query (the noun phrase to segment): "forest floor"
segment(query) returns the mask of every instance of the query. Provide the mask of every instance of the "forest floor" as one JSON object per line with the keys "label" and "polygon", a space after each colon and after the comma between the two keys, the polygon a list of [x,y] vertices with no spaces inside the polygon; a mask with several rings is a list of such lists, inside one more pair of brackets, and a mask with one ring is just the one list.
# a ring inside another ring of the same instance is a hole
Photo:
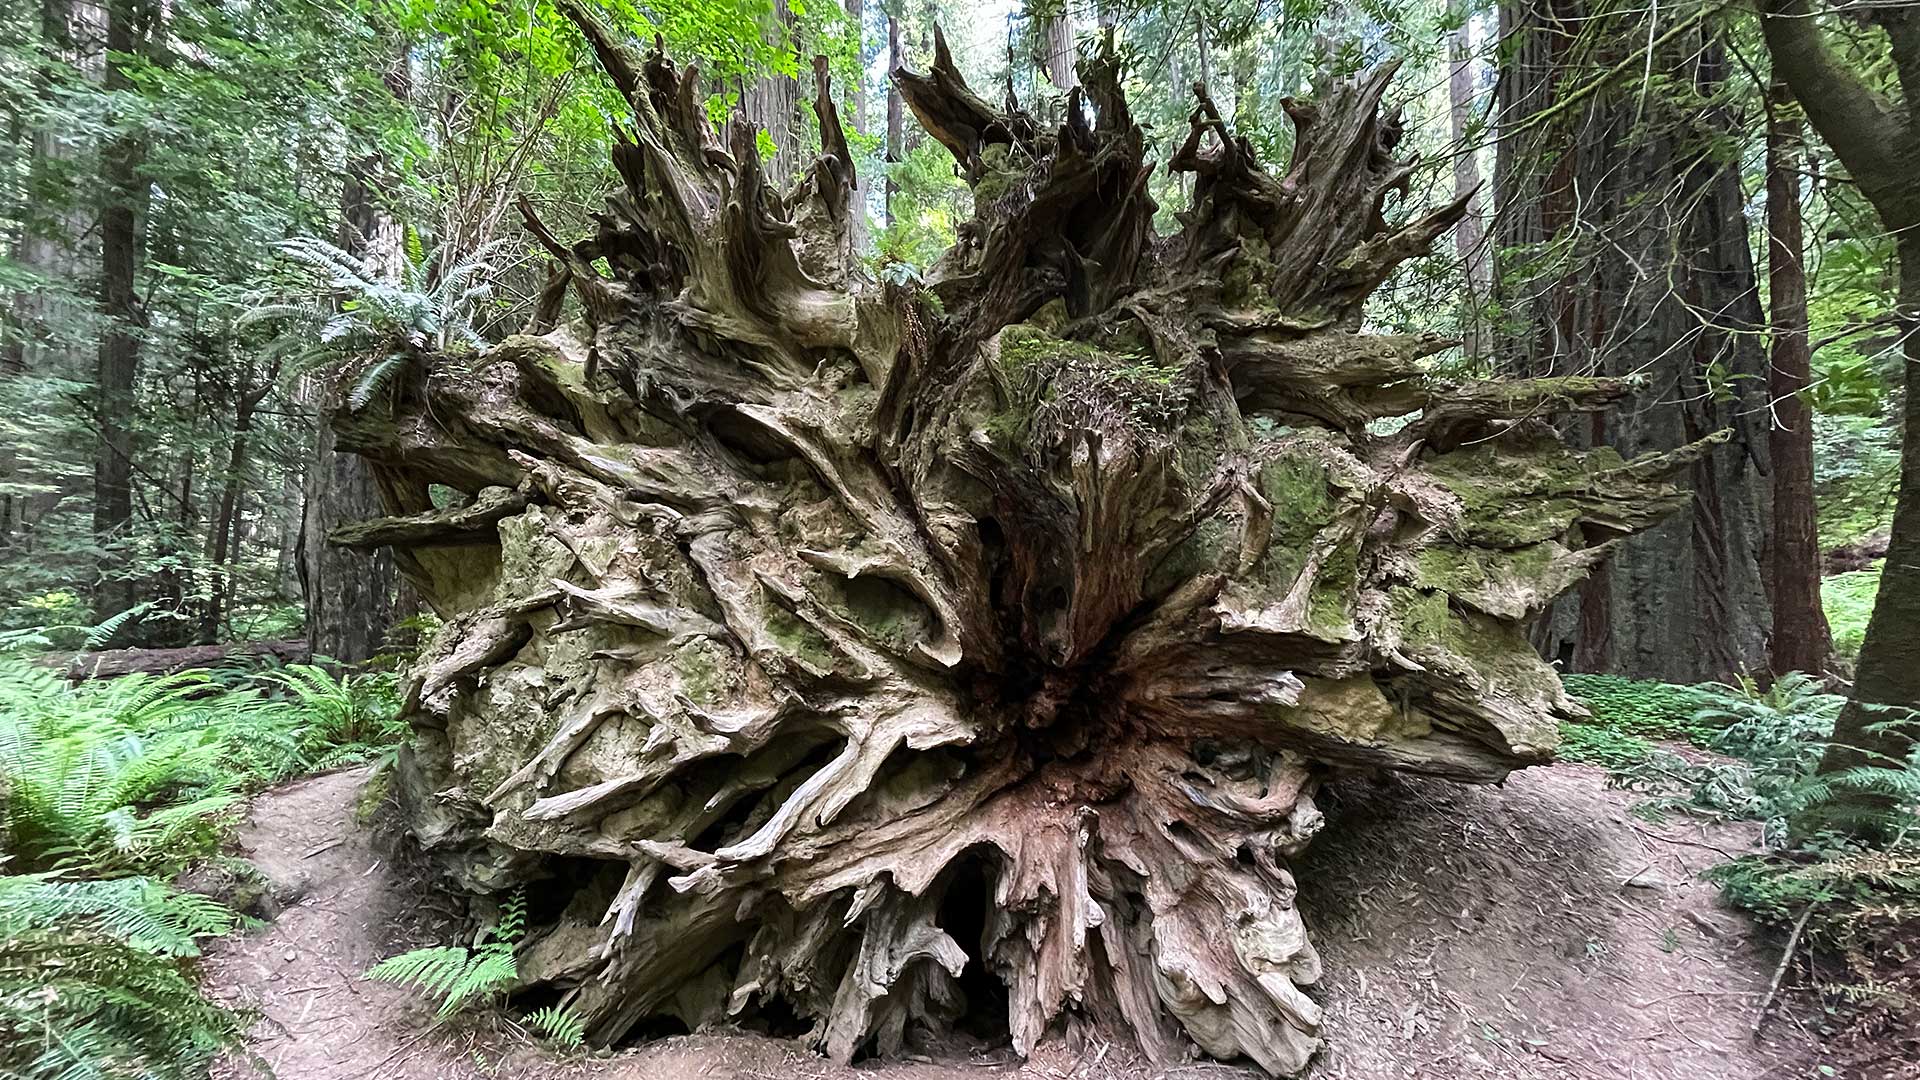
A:
{"label": "forest floor", "polygon": [[[1607,788],[1599,768],[1561,765],[1519,772],[1501,789],[1399,777],[1347,783],[1327,798],[1328,826],[1298,869],[1301,906],[1328,968],[1320,990],[1328,1045],[1308,1075],[1325,1080],[1383,1080],[1402,1077],[1525,1080],[1771,1080],[1810,1075],[1817,1041],[1789,1010],[1777,1010],[1760,1041],[1749,1034],[1778,957],[1779,943],[1718,903],[1699,871],[1754,845],[1758,827],[1677,817],[1656,826],[1628,814],[1636,795]],[[259,1012],[250,1047],[280,1080],[480,1080],[501,1077],[565,1080],[955,1080],[996,1075],[1027,1080],[1240,1080],[1256,1073],[1204,1062],[1156,1072],[1119,1047],[1044,1047],[1024,1064],[1004,1049],[955,1047],[920,1060],[835,1066],[786,1042],[748,1033],[677,1036],[613,1054],[554,1056],[497,1014],[432,1027],[432,1007],[411,991],[360,978],[376,961],[406,949],[453,940],[457,913],[386,857],[354,813],[368,772],[364,767],[311,777],[258,796],[237,836],[242,853],[262,871],[283,910],[260,930],[215,944],[204,969],[214,996]],[[226,1062],[216,1074],[224,1080],[251,1074],[242,1062]]]}

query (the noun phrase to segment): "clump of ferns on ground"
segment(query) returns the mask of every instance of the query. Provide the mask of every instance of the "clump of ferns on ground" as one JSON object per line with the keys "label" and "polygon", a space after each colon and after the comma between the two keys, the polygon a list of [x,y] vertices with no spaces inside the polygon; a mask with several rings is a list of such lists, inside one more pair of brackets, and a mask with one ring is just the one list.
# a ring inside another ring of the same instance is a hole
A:
{"label": "clump of ferns on ground", "polygon": [[[525,893],[516,891],[501,907],[497,920],[482,933],[472,948],[454,945],[417,948],[382,961],[366,972],[366,978],[413,987],[426,996],[440,1002],[435,1021],[443,1021],[468,1008],[496,1000],[513,988],[518,978],[517,951],[523,943],[527,914]],[[570,1050],[584,1044],[585,1022],[564,1005],[549,1005],[529,1012],[522,1018],[527,1026],[556,1045]]]}
{"label": "clump of ferns on ground", "polygon": [[357,761],[385,752],[399,737],[391,679],[382,675],[340,675],[310,664],[224,681],[204,672],[163,677],[135,676],[72,687],[44,668],[0,656],[0,1074],[26,1079],[134,1076],[164,1080],[202,1075],[215,1053],[238,1045],[247,1017],[203,998],[189,967],[203,939],[232,931],[242,918],[214,899],[176,890],[170,882],[195,862],[221,859],[219,849],[242,795],[291,776]]}

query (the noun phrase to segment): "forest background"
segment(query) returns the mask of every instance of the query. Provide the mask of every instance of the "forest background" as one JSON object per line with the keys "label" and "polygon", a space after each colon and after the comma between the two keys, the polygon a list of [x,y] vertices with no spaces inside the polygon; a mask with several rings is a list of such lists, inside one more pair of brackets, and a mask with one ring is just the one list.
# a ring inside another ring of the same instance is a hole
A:
{"label": "forest background", "polygon": [[[1636,374],[1643,382],[1631,402],[1572,434],[1636,454],[1731,426],[1736,437],[1692,474],[1693,509],[1628,546],[1541,625],[1537,643],[1566,670],[1685,681],[1798,669],[1847,673],[1875,593],[1899,476],[1900,331],[1893,321],[1895,242],[1776,81],[1752,11],[1720,3],[1511,2],[1116,4],[1089,9],[1044,4],[710,2],[655,8],[617,0],[609,14],[703,67],[715,118],[739,110],[755,124],[772,174],[795,177],[816,147],[800,78],[815,53],[830,57],[863,182],[866,250],[875,276],[912,280],[949,242],[972,197],[884,79],[894,65],[924,66],[941,24],[970,79],[1057,108],[1092,37],[1110,31],[1130,65],[1128,94],[1164,160],[1203,81],[1268,160],[1284,160],[1289,130],[1280,104],[1324,75],[1398,59],[1408,145],[1424,156],[1410,202],[1478,192],[1452,244],[1401,272],[1374,300],[1373,323],[1458,337],[1434,363],[1442,373]],[[271,4],[48,0],[0,14],[0,235],[0,628],[66,647],[306,638],[314,654],[360,662],[417,613],[386,556],[328,547],[327,529],[381,512],[364,470],[313,419],[328,394],[369,393],[385,368],[338,388],[328,372],[382,340],[479,347],[524,327],[549,271],[513,204],[522,192],[560,236],[580,234],[605,188],[613,100],[570,25],[542,0],[312,0]],[[1868,78],[1893,84],[1897,65],[1863,20],[1840,23]],[[1157,171],[1151,184],[1163,218],[1179,214],[1183,179]]]}

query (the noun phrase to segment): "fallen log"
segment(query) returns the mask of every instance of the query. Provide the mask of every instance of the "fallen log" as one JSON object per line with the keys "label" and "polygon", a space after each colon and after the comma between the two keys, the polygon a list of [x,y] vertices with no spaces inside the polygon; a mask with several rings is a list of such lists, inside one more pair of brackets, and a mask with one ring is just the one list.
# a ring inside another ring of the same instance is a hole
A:
{"label": "fallen log", "polygon": [[275,641],[249,642],[170,648],[129,648],[81,652],[76,654],[47,656],[38,662],[46,666],[64,668],[66,678],[75,682],[101,678],[111,678],[138,673],[162,675],[198,668],[212,667],[240,659],[270,659],[283,663],[301,663],[311,659],[307,643],[299,638]]}

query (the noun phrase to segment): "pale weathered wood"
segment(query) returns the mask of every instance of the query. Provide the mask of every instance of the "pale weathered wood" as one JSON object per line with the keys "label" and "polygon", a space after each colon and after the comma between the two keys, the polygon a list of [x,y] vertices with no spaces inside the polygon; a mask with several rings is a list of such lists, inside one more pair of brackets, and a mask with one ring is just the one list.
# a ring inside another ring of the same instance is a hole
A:
{"label": "pale weathered wood", "polygon": [[[1301,989],[1320,975],[1287,863],[1322,826],[1315,791],[1343,771],[1394,768],[1487,783],[1552,755],[1559,720],[1578,712],[1519,629],[1621,539],[1684,501],[1665,479],[1701,448],[1635,462],[1559,444],[1550,414],[1604,408],[1623,388],[1605,379],[1445,384],[1422,363],[1448,341],[1360,331],[1366,295],[1461,216],[1463,201],[1390,223],[1412,163],[1394,156],[1399,120],[1380,111],[1391,67],[1289,106],[1300,135],[1290,169],[1270,175],[1201,92],[1174,168],[1195,173],[1195,202],[1175,236],[1155,238],[1144,137],[1127,110],[1110,49],[1087,60],[1057,122],[991,104],[967,88],[938,37],[931,72],[894,74],[903,99],[972,181],[977,212],[919,289],[868,281],[851,246],[853,170],[822,68],[815,83],[826,152],[791,193],[773,189],[741,124],[723,146],[702,115],[699,73],[634,53],[579,3],[562,1],[634,108],[613,152],[621,180],[593,237],[569,246],[528,216],[580,301],[580,324],[511,339],[479,359],[423,357],[399,391],[335,419],[343,441],[371,461],[400,515],[356,535],[411,544],[409,573],[449,623],[424,654],[406,699],[417,736],[400,784],[417,837],[461,889],[542,894],[523,977],[556,989],[605,1044],[669,1016],[691,1026],[799,1019],[808,1042],[837,1058],[898,1051],[982,1008],[984,983],[1005,988],[997,1016],[1016,1051],[1073,1027],[1131,1039],[1162,1063],[1199,1052],[1292,1074],[1320,1044],[1321,1010]],[[477,497],[456,511],[426,509],[431,482]]]}

